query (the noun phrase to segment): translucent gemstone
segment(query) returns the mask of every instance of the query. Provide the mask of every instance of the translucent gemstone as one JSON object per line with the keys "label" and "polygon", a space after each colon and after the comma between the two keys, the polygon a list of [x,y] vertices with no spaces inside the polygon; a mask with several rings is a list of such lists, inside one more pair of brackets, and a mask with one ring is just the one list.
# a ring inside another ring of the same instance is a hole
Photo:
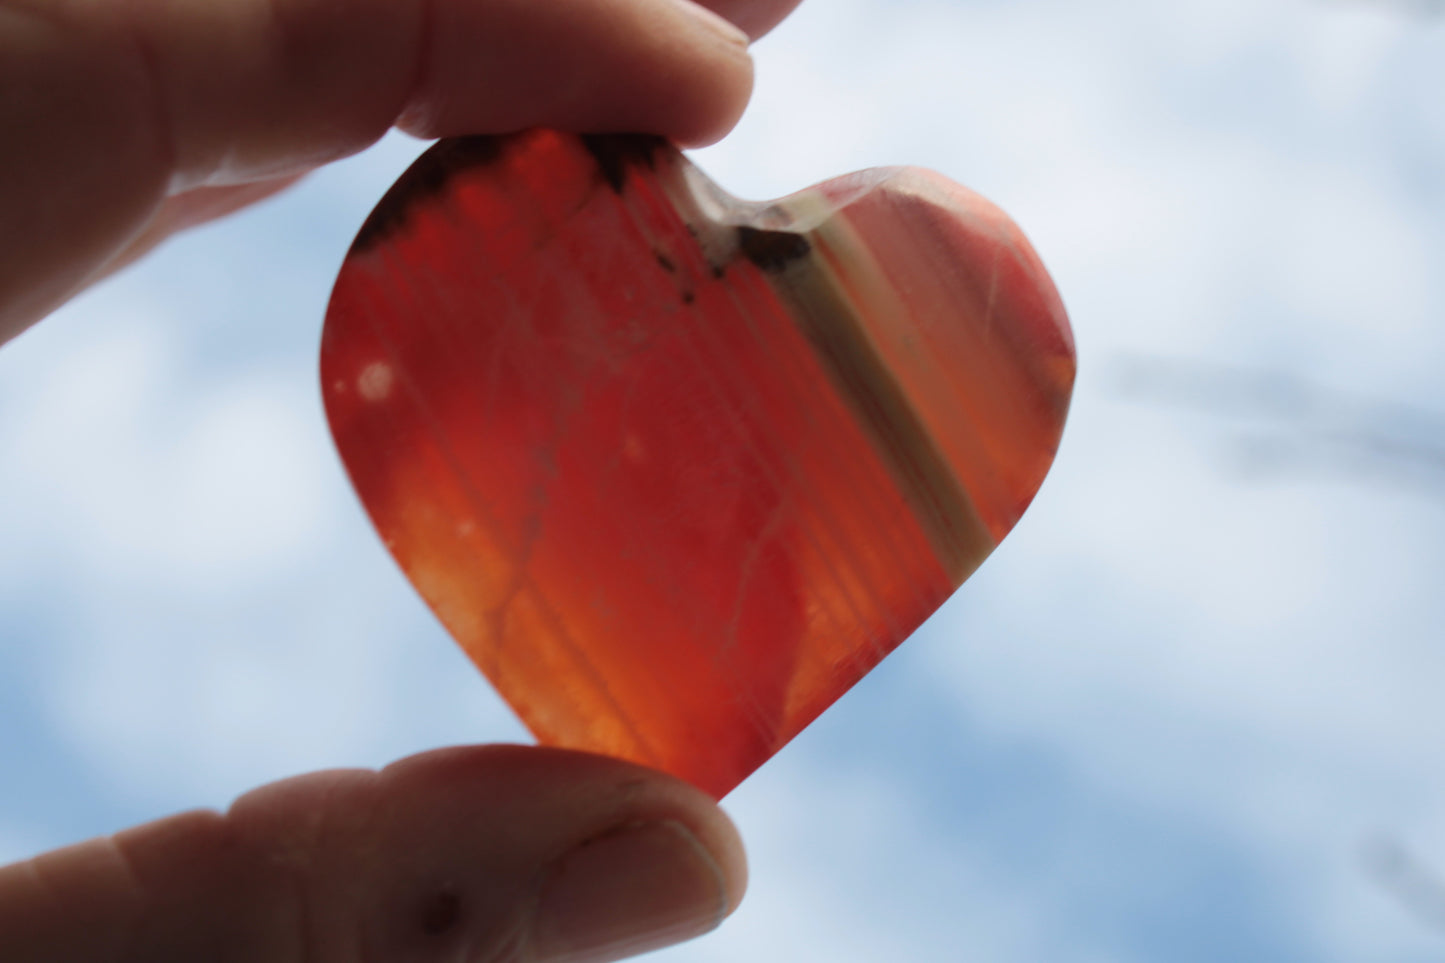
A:
{"label": "translucent gemstone", "polygon": [[894,649],[963,582],[1018,520],[1051,464],[1069,403],[1075,355],[1063,307],[1044,269],[1017,227],[989,203],[932,172],[902,167],[852,174],[770,204],[745,203],[725,195],[673,148],[652,138],[531,132],[509,137],[444,141],[430,150],[394,186],[362,228],[335,285],[322,344],[322,383],[332,430],[351,477],[383,540],[434,612],[542,742],[625,757],[678,774],[720,797],[760,765]]}

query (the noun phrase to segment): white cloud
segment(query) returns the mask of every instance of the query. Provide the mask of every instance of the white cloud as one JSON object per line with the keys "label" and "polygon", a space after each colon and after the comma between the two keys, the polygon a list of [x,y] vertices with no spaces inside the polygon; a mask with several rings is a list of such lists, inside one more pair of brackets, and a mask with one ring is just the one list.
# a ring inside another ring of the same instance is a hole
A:
{"label": "white cloud", "polygon": [[1296,67],[1315,106],[1328,116],[1347,119],[1362,109],[1369,109],[1366,101],[1391,58],[1401,52],[1411,35],[1420,32],[1422,21],[1400,13],[1409,9],[1407,4],[1392,5],[1386,2],[1323,3],[1318,15],[1307,18],[1291,35]]}
{"label": "white cloud", "polygon": [[23,842],[30,835],[19,827],[6,824],[0,824],[0,865],[32,856],[31,848]]}
{"label": "white cloud", "polygon": [[1191,814],[1245,844],[1286,879],[1303,928],[1333,947],[1326,958],[1389,958],[1434,938],[1404,919],[1364,912],[1373,900],[1355,858],[1362,839],[1378,827],[1433,825],[1445,794],[1445,779],[1432,764],[1445,712],[1438,696],[1445,660],[1437,646],[1445,616],[1436,603],[1444,516],[1435,505],[1308,479],[1242,485],[1222,471],[1208,448],[1155,414],[1097,410],[1086,402],[1058,472],[1015,543],[1009,543],[968,590],[968,604],[984,607],[986,632],[961,644],[931,651],[973,723],[1058,749],[1096,790],[1149,807]]}
{"label": "white cloud", "polygon": [[[54,318],[56,324],[72,323],[85,337],[56,357],[39,342],[17,344],[9,361],[44,373],[32,375],[24,401],[0,427],[9,456],[4,469],[11,492],[23,493],[26,510],[17,520],[30,530],[23,543],[31,556],[58,553],[101,572],[162,572],[191,581],[192,588],[252,581],[305,565],[308,548],[323,540],[337,513],[324,496],[323,480],[332,462],[314,412],[319,404],[309,386],[282,383],[266,372],[227,372],[202,388],[186,382],[164,334],[165,318],[110,316],[95,320],[73,317]],[[57,540],[53,534],[67,529],[84,533],[83,539]]]}
{"label": "white cloud", "polygon": [[950,947],[966,947],[967,958],[982,963],[1030,963],[1044,958],[1069,963],[1100,963],[1127,958],[1078,934],[1062,914],[1048,878],[1023,887],[998,875],[989,860],[955,839],[941,838],[919,798],[906,787],[889,785],[858,771],[829,771],[804,762],[801,768],[770,767],[730,797],[729,806],[745,832],[752,859],[749,895],[741,910],[720,933],[693,949],[677,951],[676,958],[703,961],[749,959],[818,960],[865,963],[886,959],[936,959]]}

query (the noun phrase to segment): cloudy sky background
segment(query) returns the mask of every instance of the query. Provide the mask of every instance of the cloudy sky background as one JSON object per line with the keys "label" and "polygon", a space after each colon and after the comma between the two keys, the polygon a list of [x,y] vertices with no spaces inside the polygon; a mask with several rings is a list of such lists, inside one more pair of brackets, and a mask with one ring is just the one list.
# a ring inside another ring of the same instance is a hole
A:
{"label": "cloudy sky background", "polygon": [[[1021,526],[957,597],[889,661],[728,800],[752,852],[752,893],[720,933],[656,958],[680,962],[925,960],[1030,963],[1439,961],[1445,954],[1445,380],[1445,25],[1423,2],[1187,0],[1148,6],[1122,0],[814,0],[759,48],[758,97],[738,132],[697,159],[735,194],[772,197],[849,169],[901,162],[933,167],[993,198],[1021,222],[1054,274],[1074,322],[1082,362],[1075,406],[1055,470]],[[331,280],[356,226],[421,145],[400,137],[225,225],[200,231],[67,308],[0,353],[0,861],[199,804],[221,806],[247,787],[305,769],[382,763],[431,745],[523,738],[521,729],[418,602],[367,526],[329,444],[315,382],[316,344]]]}

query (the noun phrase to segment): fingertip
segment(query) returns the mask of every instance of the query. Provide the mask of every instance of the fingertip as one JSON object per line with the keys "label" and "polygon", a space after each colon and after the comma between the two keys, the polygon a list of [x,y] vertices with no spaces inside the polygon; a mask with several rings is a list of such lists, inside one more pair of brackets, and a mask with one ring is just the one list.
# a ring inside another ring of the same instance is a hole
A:
{"label": "fingertip", "polygon": [[[491,744],[434,749],[395,761],[375,775],[377,794],[435,816],[462,805],[461,813],[489,812],[509,820],[513,840],[518,833],[569,832],[563,842],[574,843],[628,823],[672,821],[684,825],[715,858],[728,881],[730,909],[740,901],[747,882],[746,855],[737,827],[712,796],[697,787],[670,774],[599,754],[521,744]],[[302,784],[320,777],[337,778],[357,771],[340,770],[298,778]]]}
{"label": "fingertip", "polygon": [[470,921],[472,941],[488,942],[501,932],[525,928],[527,945],[537,960],[614,959],[688,939],[713,929],[737,907],[746,885],[745,857],[736,828],[707,793],[666,774],[598,755],[526,746],[489,746],[438,750],[402,760],[380,773],[376,785],[368,838],[388,872],[367,904],[367,914],[379,922],[367,936],[380,955],[411,950],[417,929],[393,908],[428,904],[427,892],[445,881],[448,912]]}
{"label": "fingertip", "polygon": [[[743,29],[707,6],[690,0],[667,0],[672,10],[693,21],[701,41],[695,57],[684,63],[684,76],[678,78],[672,89],[683,90],[688,83],[701,79],[711,80],[710,84],[698,84],[697,102],[679,101],[672,117],[665,121],[666,129],[656,132],[669,136],[682,147],[702,147],[718,141],[736,125],[751,98],[754,81],[754,64],[749,48],[751,37]],[[716,60],[715,69],[699,74],[693,66],[705,64]]]}
{"label": "fingertip", "polygon": [[708,7],[734,24],[754,40],[766,35],[783,20],[800,4],[801,0],[703,0]]}
{"label": "fingertip", "polygon": [[682,148],[701,148],[717,142],[731,132],[743,115],[751,99],[755,79],[754,64],[750,52],[741,47],[736,64],[731,65],[726,76],[719,75],[717,84],[712,88],[702,91],[696,104],[680,103],[671,116],[660,123],[665,129],[658,131]]}
{"label": "fingertip", "polygon": [[[753,68],[746,35],[721,18],[689,0],[583,0],[542,6],[526,0],[497,0],[490,4],[437,0],[419,79],[397,126],[423,138],[518,130],[539,125],[580,132],[631,132],[660,134],[688,147],[715,142],[736,124],[752,94]],[[508,41],[478,56],[477,37],[506,37]]]}
{"label": "fingertip", "polygon": [[721,908],[716,924],[731,916],[741,905],[748,887],[749,875],[745,845],[738,829],[731,818],[712,796],[686,783],[679,782],[687,791],[680,801],[686,807],[685,814],[679,821],[688,828],[699,844],[709,855],[718,873],[722,891]]}
{"label": "fingertip", "polygon": [[715,845],[711,851],[719,860],[725,881],[726,905],[724,916],[728,917],[738,910],[746,894],[749,882],[749,875],[745,848],[740,835],[729,818],[727,825],[732,828],[731,839],[724,845]]}

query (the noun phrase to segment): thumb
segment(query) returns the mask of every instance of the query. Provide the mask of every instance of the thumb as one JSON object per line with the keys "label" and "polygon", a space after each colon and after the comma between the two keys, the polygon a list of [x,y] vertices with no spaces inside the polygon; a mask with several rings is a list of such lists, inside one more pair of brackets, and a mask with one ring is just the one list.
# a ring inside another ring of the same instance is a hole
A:
{"label": "thumb", "polygon": [[589,963],[614,960],[684,940],[714,928],[740,901],[746,876],[740,843],[730,822],[704,793],[668,776],[607,758],[549,749],[502,746],[442,750],[406,759],[380,772],[346,770],[308,775],[266,786],[240,798],[227,814],[187,813],[0,869],[0,958],[10,963],[201,960],[231,963],[392,961],[509,961]]}

